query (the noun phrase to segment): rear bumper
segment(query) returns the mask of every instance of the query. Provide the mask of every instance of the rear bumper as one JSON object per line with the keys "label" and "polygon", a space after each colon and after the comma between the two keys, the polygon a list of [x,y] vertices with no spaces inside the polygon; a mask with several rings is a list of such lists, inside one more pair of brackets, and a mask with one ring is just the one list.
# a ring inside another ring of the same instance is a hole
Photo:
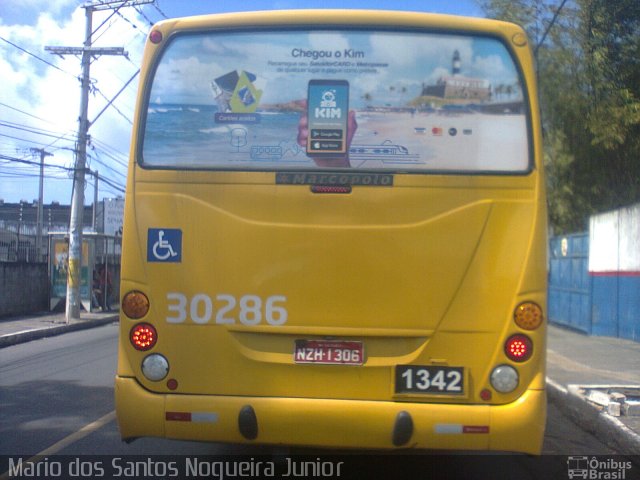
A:
{"label": "rear bumper", "polygon": [[178,439],[238,443],[252,443],[364,449],[389,448],[405,448],[483,450],[510,451],[539,454],[541,449],[546,419],[546,395],[544,390],[529,390],[515,402],[501,406],[430,404],[422,403],[343,400],[157,394],[147,391],[134,378],[117,376],[115,385],[116,409],[122,439],[150,436]]}

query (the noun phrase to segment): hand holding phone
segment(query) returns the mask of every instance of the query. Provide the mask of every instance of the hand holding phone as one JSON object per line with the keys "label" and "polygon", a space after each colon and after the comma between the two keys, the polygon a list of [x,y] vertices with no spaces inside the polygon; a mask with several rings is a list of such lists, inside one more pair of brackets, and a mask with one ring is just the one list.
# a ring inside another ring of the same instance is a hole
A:
{"label": "hand holding phone", "polygon": [[310,80],[308,86],[307,109],[308,134],[306,141],[306,151],[309,156],[315,156],[344,157],[348,151],[348,146],[349,88],[347,80]]}

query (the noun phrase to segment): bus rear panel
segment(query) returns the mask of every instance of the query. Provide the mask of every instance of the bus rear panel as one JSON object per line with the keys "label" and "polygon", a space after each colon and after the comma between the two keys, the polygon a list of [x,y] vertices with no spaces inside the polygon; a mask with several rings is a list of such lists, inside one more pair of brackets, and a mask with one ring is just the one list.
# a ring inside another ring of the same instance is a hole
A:
{"label": "bus rear panel", "polygon": [[152,28],[145,51],[129,167],[123,241],[122,300],[116,406],[122,438],[148,436],[220,442],[353,448],[414,448],[540,452],[545,423],[546,218],[538,111],[531,53],[521,28],[495,21],[401,12],[308,10],[217,15],[163,21]]}

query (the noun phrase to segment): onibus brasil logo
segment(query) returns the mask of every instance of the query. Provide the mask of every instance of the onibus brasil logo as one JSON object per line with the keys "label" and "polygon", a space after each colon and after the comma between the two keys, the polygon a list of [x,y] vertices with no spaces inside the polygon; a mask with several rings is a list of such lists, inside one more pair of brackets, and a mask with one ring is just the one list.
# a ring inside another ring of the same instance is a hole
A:
{"label": "onibus brasil logo", "polygon": [[612,458],[603,459],[593,456],[569,456],[567,461],[568,475],[569,479],[579,478],[583,479],[612,480],[625,480],[627,477],[627,472],[631,470],[633,464],[629,461],[624,461]]}

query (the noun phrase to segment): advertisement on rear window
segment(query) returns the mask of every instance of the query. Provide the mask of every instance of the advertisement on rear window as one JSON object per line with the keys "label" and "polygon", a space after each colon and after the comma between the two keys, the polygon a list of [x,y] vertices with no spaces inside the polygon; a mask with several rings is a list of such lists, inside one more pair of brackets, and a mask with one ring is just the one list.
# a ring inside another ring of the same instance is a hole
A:
{"label": "advertisement on rear window", "polygon": [[175,36],[169,43],[156,66],[148,96],[140,163],[147,167],[191,169],[252,170],[339,169],[403,171],[520,172],[530,168],[525,94],[516,66],[504,45],[494,38],[409,32],[337,31],[294,31],[282,32],[217,32]]}

